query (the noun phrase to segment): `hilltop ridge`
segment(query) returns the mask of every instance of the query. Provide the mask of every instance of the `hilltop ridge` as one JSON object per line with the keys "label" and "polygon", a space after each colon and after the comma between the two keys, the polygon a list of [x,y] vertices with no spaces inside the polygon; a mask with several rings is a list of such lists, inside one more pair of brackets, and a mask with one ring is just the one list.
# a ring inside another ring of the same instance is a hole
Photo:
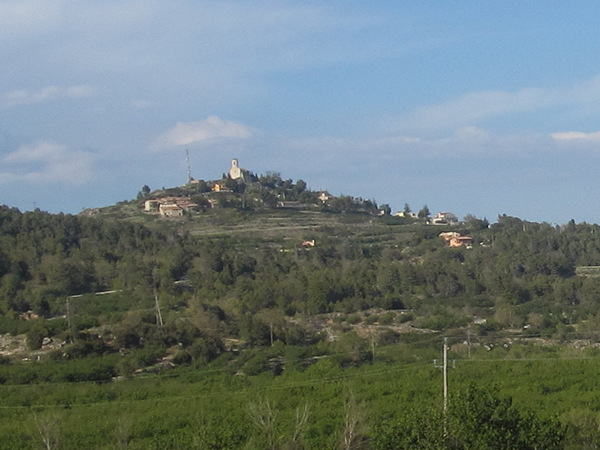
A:
{"label": "hilltop ridge", "polygon": [[220,178],[212,180],[196,180],[190,176],[188,182],[182,186],[152,190],[148,185],[143,186],[134,200],[120,202],[115,205],[99,208],[92,208],[82,211],[80,215],[130,220],[157,225],[161,220],[171,226],[178,226],[193,233],[206,235],[227,233],[236,234],[264,233],[268,235],[290,233],[299,236],[303,230],[313,230],[320,227],[379,226],[418,224],[457,225],[458,219],[451,213],[439,213],[432,218],[426,205],[417,213],[412,212],[408,205],[394,214],[388,204],[379,204],[373,199],[365,199],[342,194],[334,197],[328,190],[311,190],[304,180],[284,179],[279,172],[268,172],[263,175],[258,175],[240,167],[237,159],[233,159],[229,171]]}

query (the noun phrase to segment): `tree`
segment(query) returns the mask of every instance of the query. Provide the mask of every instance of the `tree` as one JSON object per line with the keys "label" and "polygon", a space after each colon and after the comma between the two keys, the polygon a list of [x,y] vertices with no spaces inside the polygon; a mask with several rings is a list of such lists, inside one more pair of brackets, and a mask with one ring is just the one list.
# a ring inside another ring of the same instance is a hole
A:
{"label": "tree", "polygon": [[466,390],[451,398],[445,421],[441,409],[434,409],[426,407],[416,411],[407,409],[390,417],[384,417],[375,424],[374,443],[373,448],[380,449],[388,448],[403,449],[451,449],[455,450],[518,449],[532,450],[543,449],[562,449],[565,435],[564,429],[557,420],[540,418],[531,413],[519,410],[514,406],[510,397],[499,397],[497,389],[484,390],[471,386]]}
{"label": "tree", "polygon": [[418,218],[423,219],[427,219],[430,215],[430,211],[427,205],[424,205],[418,213]]}
{"label": "tree", "polygon": [[249,417],[251,421],[260,431],[262,435],[262,442],[265,446],[265,448],[272,449],[278,448],[277,444],[276,425],[277,413],[272,408],[268,399],[263,402],[249,404]]}
{"label": "tree", "polygon": [[365,448],[368,448],[367,443],[365,422],[366,412],[364,404],[357,401],[354,395],[351,392],[345,402],[344,409],[344,423],[342,432],[340,448],[344,450],[357,450]]}
{"label": "tree", "polygon": [[467,214],[463,219],[463,221],[467,227],[469,231],[476,231],[486,229],[489,225],[487,219],[478,219],[475,215],[471,214]]}
{"label": "tree", "polygon": [[357,366],[364,362],[369,361],[372,357],[371,348],[368,341],[362,338],[354,331],[344,333],[338,340],[335,346],[337,353],[334,359],[338,361],[341,366],[348,366],[352,365]]}
{"label": "tree", "polygon": [[391,214],[391,207],[386,203],[387,204],[382,204],[379,208],[380,213],[387,216]]}
{"label": "tree", "polygon": [[266,190],[261,192],[261,201],[262,199],[264,205],[272,208],[277,206],[277,197],[271,192]]}
{"label": "tree", "polygon": [[304,192],[306,189],[307,185],[305,181],[301,179],[298,179],[296,183],[292,189],[293,194],[297,199],[297,196]]}
{"label": "tree", "polygon": [[144,185],[139,192],[138,191],[137,198],[138,200],[142,200],[147,198],[151,191],[150,187],[148,185]]}
{"label": "tree", "polygon": [[260,401],[249,404],[248,413],[250,421],[259,431],[259,435],[254,437],[247,445],[248,448],[289,449],[291,450],[303,448],[301,441],[306,430],[309,417],[309,408],[307,403],[302,407],[297,407],[295,411],[295,417],[290,434],[281,429],[280,422],[277,412],[272,407],[268,399],[264,399],[264,403]]}
{"label": "tree", "polygon": [[41,415],[34,414],[33,421],[34,419],[35,430],[39,436],[45,449],[50,450],[59,447],[60,439],[60,432],[62,417],[57,413],[46,413]]}
{"label": "tree", "polygon": [[499,397],[497,389],[483,390],[472,386],[450,402],[448,422],[448,437],[451,448],[462,449],[487,449],[491,448],[532,449],[561,449],[565,434],[563,427],[555,420],[541,419],[530,413],[520,411],[514,406],[510,397]]}
{"label": "tree", "polygon": [[39,350],[42,346],[43,338],[47,336],[47,331],[45,327],[38,321],[32,326],[26,334],[26,338],[27,348],[30,350]]}

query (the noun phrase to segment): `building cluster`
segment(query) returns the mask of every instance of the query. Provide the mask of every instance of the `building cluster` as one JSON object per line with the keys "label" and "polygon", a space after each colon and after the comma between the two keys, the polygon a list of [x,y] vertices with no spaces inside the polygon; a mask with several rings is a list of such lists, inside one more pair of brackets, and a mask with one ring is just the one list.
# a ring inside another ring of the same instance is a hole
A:
{"label": "building cluster", "polygon": [[144,206],[144,210],[148,212],[158,212],[161,216],[168,217],[173,217],[182,216],[185,212],[198,207],[196,203],[192,202],[189,197],[174,197],[165,197],[154,199],[146,200]]}
{"label": "building cluster", "polygon": [[[434,225],[453,225],[458,224],[458,218],[453,213],[447,212],[439,212],[432,218],[427,218],[427,222]],[[408,211],[399,211],[394,214],[397,217],[410,218],[415,220],[419,218],[418,214]]]}
{"label": "building cluster", "polygon": [[[146,200],[144,206],[144,210],[148,212],[157,212],[164,217],[175,217],[184,215],[184,213],[199,207],[197,203],[191,201],[190,197],[181,197],[169,196],[160,198]],[[447,212],[439,212],[432,218],[426,217],[426,223],[434,225],[454,225],[458,224],[458,219],[454,214]],[[240,167],[238,159],[233,158],[227,176],[230,180],[244,180],[249,173],[248,171]],[[470,245],[469,240],[472,238],[459,236],[458,233],[443,233],[439,235],[445,238],[449,246],[455,247],[465,245]],[[221,193],[232,192],[232,189],[223,181],[218,181],[213,183],[210,187],[212,193]],[[301,208],[311,206],[297,201],[287,201],[283,200],[278,202],[278,207],[295,208]],[[335,198],[325,190],[318,191],[317,200],[324,204]],[[419,215],[410,211],[397,211],[393,216],[414,219],[419,219]],[[208,202],[207,206],[213,207],[218,206],[219,201],[204,194]],[[195,184],[200,183],[189,175],[189,184]],[[380,210],[379,215],[389,214],[389,211]],[[451,234],[457,234],[457,236],[446,236]]]}
{"label": "building cluster", "polygon": [[466,236],[462,236],[457,232],[443,232],[439,234],[440,238],[444,239],[449,247],[460,247],[464,246],[467,248],[472,248],[473,242],[472,237]]}
{"label": "building cluster", "polygon": [[395,213],[394,216],[404,218],[418,219],[418,215],[415,213],[408,211],[399,211]]}
{"label": "building cluster", "polygon": [[431,219],[431,223],[435,225],[453,225],[458,223],[458,219],[457,218],[453,213],[445,212],[439,212]]}

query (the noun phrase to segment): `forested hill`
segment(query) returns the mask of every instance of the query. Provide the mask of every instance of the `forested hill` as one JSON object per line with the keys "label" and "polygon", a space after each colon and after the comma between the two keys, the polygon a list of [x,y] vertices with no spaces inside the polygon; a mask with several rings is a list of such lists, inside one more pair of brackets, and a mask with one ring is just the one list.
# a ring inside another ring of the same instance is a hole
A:
{"label": "forested hill", "polygon": [[[248,338],[239,322],[261,311],[272,310],[285,317],[336,312],[351,314],[375,308],[406,311],[414,326],[439,330],[470,325],[475,318],[487,319],[485,327],[499,329],[524,327],[551,335],[556,330],[595,318],[599,286],[593,266],[583,277],[576,274],[577,267],[600,265],[600,226],[570,223],[560,227],[502,216],[492,226],[475,218],[452,227],[398,222],[392,218],[352,213],[269,210],[228,214],[229,224],[219,214],[168,220],[152,218],[148,225],[137,220],[49,214],[39,211],[23,213],[4,206],[0,210],[0,306],[5,320],[30,310],[45,318],[63,314],[65,296],[115,290],[140,301],[158,291],[164,302],[164,314],[184,314],[198,303],[216,305],[233,324],[231,337]],[[472,245],[452,248],[438,235],[447,231],[472,237]],[[205,235],[203,227],[214,231]]]}
{"label": "forested hill", "polygon": [[[365,200],[348,198],[340,209],[317,203],[266,205],[244,198],[169,218],[145,209],[145,195],[136,200],[75,216],[0,207],[0,380],[2,400],[7,412],[0,424],[7,448],[23,448],[32,434],[22,427],[29,408],[64,408],[66,448],[110,446],[110,436],[98,432],[98,419],[114,429],[126,402],[135,448],[240,448],[254,436],[252,423],[257,424],[256,448],[266,448],[273,435],[262,427],[264,417],[278,416],[267,401],[248,400],[249,396],[274,392],[288,417],[305,398],[315,403],[311,418],[296,409],[297,427],[288,439],[304,439],[307,448],[320,448],[326,440],[332,448],[337,437],[329,432],[357,411],[359,424],[372,414],[371,430],[361,430],[356,439],[370,439],[373,448],[415,448],[416,442],[443,442],[451,437],[457,448],[535,448],[542,440],[544,448],[561,448],[565,425],[572,448],[597,438],[596,400],[579,409],[578,396],[589,396],[590,373],[597,373],[596,363],[583,358],[597,353],[600,287],[600,226],[572,222],[560,227],[502,216],[493,224],[470,216],[460,223],[432,225],[425,218],[406,219],[364,210]],[[461,386],[478,379],[485,392],[469,391],[449,409],[450,435],[441,429],[440,409],[423,410],[422,405],[436,398],[439,374],[430,361],[439,355],[441,335],[450,337],[450,352],[466,361],[492,362],[493,371],[477,364],[462,372]],[[542,419],[561,413],[561,426],[520,412],[486,388],[496,369],[505,381],[521,376],[533,387],[516,399],[522,405],[545,400]],[[498,361],[523,360],[533,351],[544,351],[553,357],[573,351],[579,359],[559,358],[568,375],[558,378],[544,361],[509,367]],[[369,403],[357,403],[349,393],[346,405],[339,405],[346,386],[354,386]],[[199,426],[192,416],[203,406],[207,415]],[[33,417],[39,429],[56,415]],[[489,433],[473,433],[483,422],[489,423]],[[390,372],[404,377],[391,389]],[[132,379],[104,386],[84,383]],[[63,384],[81,381],[76,392]],[[210,391],[213,401],[199,405]],[[114,411],[99,418],[95,410]],[[475,435],[483,444],[469,444]],[[496,432],[507,425],[512,432]],[[156,372],[156,382],[145,378]],[[250,415],[240,410],[250,404]],[[165,401],[166,389],[175,389]]]}

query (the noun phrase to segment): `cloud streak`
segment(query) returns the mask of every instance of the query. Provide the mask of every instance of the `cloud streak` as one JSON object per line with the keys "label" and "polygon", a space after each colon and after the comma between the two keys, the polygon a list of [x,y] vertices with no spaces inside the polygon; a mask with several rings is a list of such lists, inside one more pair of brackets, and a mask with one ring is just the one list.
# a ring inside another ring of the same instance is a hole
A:
{"label": "cloud streak", "polygon": [[0,173],[0,184],[19,182],[35,183],[46,182],[76,185],[84,184],[92,178],[92,156],[87,152],[73,150],[64,145],[57,144],[47,141],[41,141],[32,145],[22,146],[13,152],[6,155],[2,158],[3,166],[10,170]]}
{"label": "cloud streak", "polygon": [[17,90],[4,93],[0,98],[0,107],[5,109],[17,106],[42,103],[50,101],[58,100],[62,98],[69,99],[79,99],[93,96],[98,91],[94,87],[86,85],[77,85],[75,86],[46,86],[36,90]]}
{"label": "cloud streak", "polygon": [[226,140],[234,140],[249,139],[256,134],[255,129],[237,122],[225,120],[215,116],[211,116],[204,120],[195,122],[180,122],[178,123],[155,140],[152,146],[154,149],[173,148],[191,144],[198,144],[209,141]]}
{"label": "cloud streak", "polygon": [[574,131],[570,131],[568,132],[560,132],[552,133],[551,136],[554,139],[560,141],[593,141],[595,142],[600,141],[600,131],[596,132],[589,133]]}
{"label": "cloud streak", "polygon": [[575,109],[592,107],[598,111],[597,105],[600,100],[600,76],[565,88],[526,88],[514,92],[506,91],[480,91],[467,93],[444,103],[422,106],[415,109],[411,112],[394,120],[398,129],[405,132],[443,132],[469,126],[478,125],[487,120],[524,113],[533,113],[542,110],[557,107]]}

